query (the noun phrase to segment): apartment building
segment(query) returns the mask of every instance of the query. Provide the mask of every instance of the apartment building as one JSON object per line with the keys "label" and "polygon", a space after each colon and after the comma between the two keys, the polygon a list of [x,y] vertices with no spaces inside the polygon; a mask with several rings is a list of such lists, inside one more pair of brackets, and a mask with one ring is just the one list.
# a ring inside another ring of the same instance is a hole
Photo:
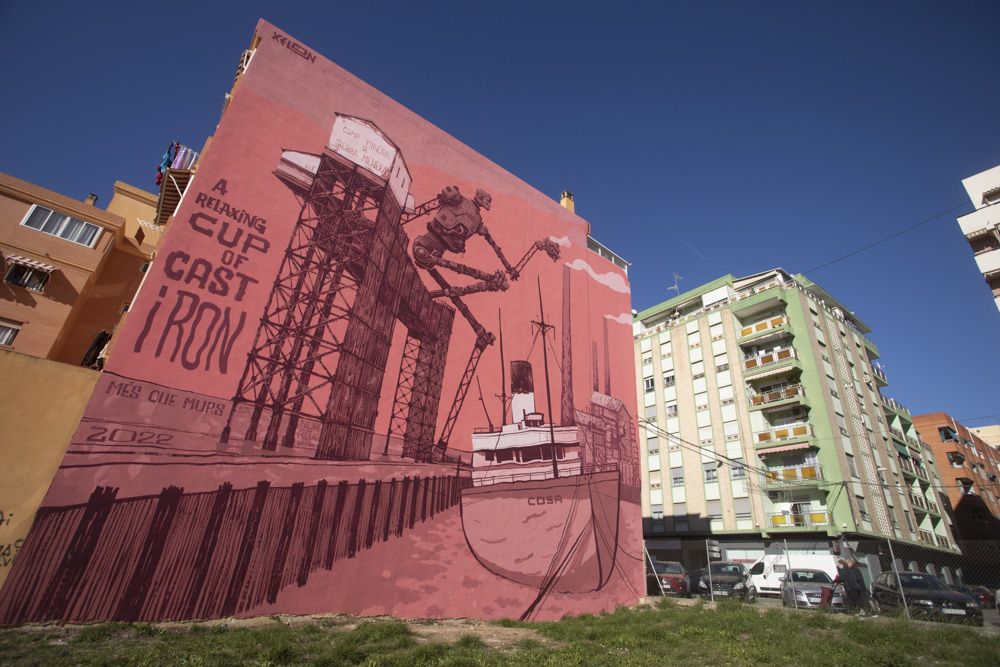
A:
{"label": "apartment building", "polygon": [[1000,424],[994,424],[977,427],[973,427],[968,429],[988,444],[995,449],[1000,449]]}
{"label": "apartment building", "polygon": [[95,344],[103,346],[138,287],[155,248],[142,222],[153,219],[157,196],[121,182],[115,182],[114,195],[106,210],[98,208],[94,194],[82,202],[5,174],[0,174],[0,268],[3,278],[0,288],[0,347],[28,355],[79,365]]}
{"label": "apartment building", "polygon": [[963,180],[963,185],[975,209],[973,212],[958,218],[959,225],[974,254],[977,265],[992,293],[996,306],[1000,310],[1000,204],[1000,165]]}
{"label": "apartment building", "polygon": [[1000,539],[1000,453],[971,429],[967,428],[945,412],[933,412],[914,417],[913,421],[917,429],[931,445],[947,499],[947,511],[953,518],[957,538],[963,540]]}
{"label": "apartment building", "polygon": [[787,538],[791,549],[824,551],[867,537],[886,537],[912,546],[918,562],[920,550],[955,553],[950,527],[937,498],[933,452],[918,436],[906,409],[879,391],[888,384],[866,324],[821,287],[805,277],[777,269],[741,278],[729,274],[637,314],[633,322],[640,412],[646,423],[642,457],[644,528],[650,550],[665,559],[680,560],[691,566],[703,565],[706,536],[721,540],[729,558],[751,561]]}

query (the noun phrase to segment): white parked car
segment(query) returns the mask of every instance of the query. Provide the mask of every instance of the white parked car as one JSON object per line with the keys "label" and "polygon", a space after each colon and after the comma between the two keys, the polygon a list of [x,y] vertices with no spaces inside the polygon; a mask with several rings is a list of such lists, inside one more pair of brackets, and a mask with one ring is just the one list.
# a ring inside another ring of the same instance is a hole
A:
{"label": "white parked car", "polygon": [[782,580],[787,574],[790,569],[809,569],[825,572],[832,580],[837,576],[836,557],[830,554],[805,554],[793,552],[789,552],[788,557],[784,554],[769,554],[762,557],[750,567],[750,579],[759,595],[770,595],[777,596],[781,595]]}

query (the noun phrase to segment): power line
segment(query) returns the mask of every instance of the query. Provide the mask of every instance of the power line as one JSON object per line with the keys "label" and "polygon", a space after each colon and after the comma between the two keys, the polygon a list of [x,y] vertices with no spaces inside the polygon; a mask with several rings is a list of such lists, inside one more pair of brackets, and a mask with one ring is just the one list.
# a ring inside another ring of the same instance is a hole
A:
{"label": "power line", "polygon": [[[654,422],[640,418],[639,423],[674,441],[683,448],[703,454],[709,452],[718,464],[723,464],[722,458],[731,466],[735,465],[758,473],[766,477],[772,475],[774,471],[753,465],[741,458],[737,459],[721,454],[706,446],[692,443],[666,431]],[[836,482],[821,480],[811,481],[781,480],[790,487],[794,486],[811,488],[817,486],[838,486],[844,484],[857,484],[863,486],[873,486],[884,487],[894,486],[898,489],[912,490],[907,486],[896,483],[866,482],[847,480]],[[953,485],[939,485],[927,483],[928,488],[939,489],[957,489],[966,488],[966,485],[959,484]],[[757,493],[767,493],[762,490]]]}
{"label": "power line", "polygon": [[844,260],[903,235],[958,209],[968,206],[968,203],[962,202],[946,210],[924,219],[912,225],[848,253],[802,272],[806,274],[812,273]]}
{"label": "power line", "polygon": [[965,418],[960,418],[954,420],[957,422],[978,421],[988,419],[1000,418],[1000,414],[995,414],[993,415],[989,415],[977,417]]}

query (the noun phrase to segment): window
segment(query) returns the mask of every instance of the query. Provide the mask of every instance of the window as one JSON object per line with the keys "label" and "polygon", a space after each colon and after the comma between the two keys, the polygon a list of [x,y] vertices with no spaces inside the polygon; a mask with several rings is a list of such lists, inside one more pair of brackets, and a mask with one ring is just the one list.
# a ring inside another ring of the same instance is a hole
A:
{"label": "window", "polygon": [[0,320],[0,345],[5,346],[11,346],[21,328],[21,324],[6,320]]}
{"label": "window", "polygon": [[678,413],[678,408],[676,404],[665,405],[667,419],[668,418],[677,417]]}
{"label": "window", "polygon": [[746,470],[742,459],[734,459],[731,464],[731,480],[741,480],[746,478]]}
{"label": "window", "polygon": [[671,478],[673,486],[684,486],[684,473],[683,468],[679,467],[677,468],[671,468]]}
{"label": "window", "polygon": [[850,472],[851,476],[855,478],[859,478],[859,476],[853,456],[848,454],[846,455],[848,467]]}
{"label": "window", "polygon": [[33,229],[76,243],[89,247],[93,247],[100,234],[100,228],[96,225],[76,219],[35,204],[22,224]]}
{"label": "window", "polygon": [[718,464],[713,462],[713,463],[704,464],[703,466],[704,478],[706,483],[711,482],[718,482]]}
{"label": "window", "polygon": [[720,373],[724,372],[729,370],[729,367],[728,362],[727,364],[723,364],[716,367],[717,372]]}
{"label": "window", "polygon": [[650,392],[654,391],[655,387],[654,378],[650,377],[646,377],[648,378],[644,378],[644,384],[645,392]]}
{"label": "window", "polygon": [[675,386],[675,376],[671,374],[663,374],[663,383],[665,388]]}
{"label": "window", "polygon": [[863,496],[855,496],[856,498],[859,514],[862,521],[870,522],[870,517],[867,510]]}
{"label": "window", "polygon": [[701,379],[705,377],[705,374],[703,373],[699,373],[694,375],[693,376],[693,380]]}
{"label": "window", "polygon": [[12,264],[4,278],[5,282],[20,286],[33,291],[42,292],[48,280],[49,276],[47,272],[35,268],[31,268],[18,264]]}

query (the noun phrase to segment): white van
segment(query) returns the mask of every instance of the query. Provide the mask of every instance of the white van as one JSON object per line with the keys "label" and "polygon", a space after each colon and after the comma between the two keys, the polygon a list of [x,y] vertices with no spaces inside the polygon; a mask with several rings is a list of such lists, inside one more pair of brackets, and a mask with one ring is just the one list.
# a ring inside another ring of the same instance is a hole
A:
{"label": "white van", "polygon": [[781,579],[785,577],[789,569],[807,569],[820,570],[828,574],[832,581],[837,575],[837,557],[830,554],[808,554],[789,552],[787,558],[785,554],[770,554],[764,556],[753,564],[750,569],[750,578],[753,585],[759,595],[780,595]]}

